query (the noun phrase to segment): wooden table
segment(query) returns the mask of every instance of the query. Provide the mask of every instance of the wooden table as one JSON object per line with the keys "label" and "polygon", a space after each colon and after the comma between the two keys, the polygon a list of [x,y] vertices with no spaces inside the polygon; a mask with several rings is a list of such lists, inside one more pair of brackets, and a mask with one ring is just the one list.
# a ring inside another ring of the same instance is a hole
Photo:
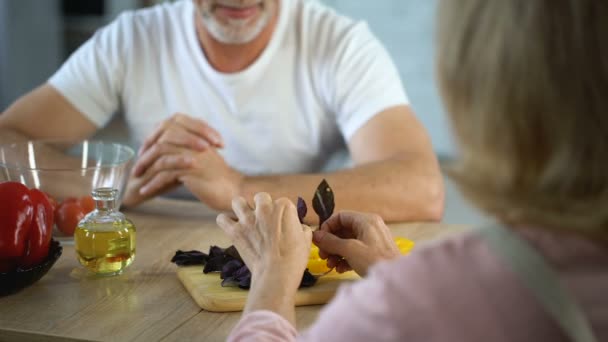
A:
{"label": "wooden table", "polygon": [[[210,245],[228,246],[229,242],[215,222],[215,216],[207,211],[198,203],[157,199],[136,210],[125,212],[137,227],[137,252],[135,261],[125,273],[117,277],[103,278],[90,277],[78,264],[73,246],[64,243],[63,255],[47,275],[34,285],[14,295],[0,298],[0,341],[18,341],[107,340],[117,341],[128,340],[143,341],[174,340],[223,341],[239,318],[241,313],[214,313],[203,311],[196,305],[175,275],[176,266],[169,261],[176,250],[196,249],[206,251]],[[432,239],[444,234],[461,230],[464,226],[453,226],[434,224],[393,224],[394,236],[404,236],[416,241]],[[305,328],[314,321],[321,306],[297,307],[297,323],[299,328]]]}

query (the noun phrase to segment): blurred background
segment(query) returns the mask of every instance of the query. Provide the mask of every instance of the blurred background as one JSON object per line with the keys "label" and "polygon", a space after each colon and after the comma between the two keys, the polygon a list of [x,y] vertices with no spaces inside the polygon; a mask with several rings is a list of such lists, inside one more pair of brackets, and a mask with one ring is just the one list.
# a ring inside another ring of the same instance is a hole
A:
{"label": "blurred background", "polygon": [[[17,98],[45,81],[78,46],[94,33],[96,29],[108,23],[122,11],[154,5],[164,0],[0,0],[0,112]],[[379,39],[383,42],[397,65],[414,109],[429,132],[437,155],[444,161],[454,157],[456,149],[445,114],[442,109],[435,81],[433,58],[434,53],[433,36],[434,17],[437,0],[388,0],[366,1],[344,0],[319,0],[333,7],[341,13],[357,19],[365,20]],[[449,180],[447,186],[448,193],[445,222],[474,224],[482,221],[482,217],[465,202]],[[101,135],[105,138],[113,138],[121,134],[121,124],[115,120]]]}

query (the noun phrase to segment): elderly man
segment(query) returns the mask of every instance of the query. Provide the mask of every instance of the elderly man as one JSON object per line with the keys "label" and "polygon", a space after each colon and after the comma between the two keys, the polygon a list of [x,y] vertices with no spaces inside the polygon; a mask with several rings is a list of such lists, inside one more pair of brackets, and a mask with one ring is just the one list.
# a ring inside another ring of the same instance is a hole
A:
{"label": "elderly man", "polygon": [[123,114],[133,142],[141,148],[123,200],[125,205],[135,205],[151,197],[168,192],[182,185],[193,195],[212,208],[226,211],[237,194],[249,199],[259,191],[269,192],[274,197],[310,196],[322,178],[326,178],[334,189],[337,209],[351,209],[378,213],[386,220],[440,220],[443,208],[443,188],[441,175],[426,132],[411,111],[397,71],[388,54],[366,25],[341,16],[316,1],[300,0],[183,0],[146,9],[124,13],[111,24],[100,30],[73,55],[48,82],[18,100],[0,116],[0,139],[4,141],[21,137],[82,139],[90,136],[106,124],[117,111]]}

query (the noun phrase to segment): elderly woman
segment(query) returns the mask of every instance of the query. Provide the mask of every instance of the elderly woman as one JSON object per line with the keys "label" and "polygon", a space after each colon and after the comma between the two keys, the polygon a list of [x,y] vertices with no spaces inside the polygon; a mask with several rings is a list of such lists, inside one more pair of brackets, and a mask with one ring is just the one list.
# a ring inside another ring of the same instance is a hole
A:
{"label": "elderly woman", "polygon": [[[217,221],[231,237],[254,276],[244,315],[231,334],[230,340],[421,341],[608,341],[608,45],[608,4],[599,0],[445,0],[440,3],[438,37],[438,69],[443,97],[461,145],[461,157],[452,173],[466,194],[480,207],[497,218],[497,224],[419,248],[408,256],[400,257],[387,227],[377,216],[350,212],[338,213],[315,232],[299,224],[294,205],[285,199],[273,200],[266,194],[257,194],[253,209],[241,198],[232,202],[238,221],[222,214]],[[319,246],[330,265],[342,272],[352,268],[364,279],[343,287],[310,328],[298,336],[294,324],[294,295],[307,262],[311,239]]]}

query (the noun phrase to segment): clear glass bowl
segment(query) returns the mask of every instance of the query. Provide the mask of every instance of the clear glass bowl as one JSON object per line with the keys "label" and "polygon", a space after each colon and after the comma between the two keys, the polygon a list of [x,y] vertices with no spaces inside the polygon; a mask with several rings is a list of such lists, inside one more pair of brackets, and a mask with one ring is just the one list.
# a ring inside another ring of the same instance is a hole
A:
{"label": "clear glass bowl", "polygon": [[[120,205],[121,200],[135,155],[133,149],[125,145],[116,143],[84,140],[76,143],[61,141],[34,141],[13,143],[0,145],[0,182],[7,181],[15,181],[20,182],[31,188],[36,188],[45,192],[56,201],[57,209],[65,202],[90,196],[93,189],[101,187],[110,187],[118,190],[118,196],[117,205]],[[67,235],[55,229],[55,236]],[[56,229],[58,213],[56,209]]]}

